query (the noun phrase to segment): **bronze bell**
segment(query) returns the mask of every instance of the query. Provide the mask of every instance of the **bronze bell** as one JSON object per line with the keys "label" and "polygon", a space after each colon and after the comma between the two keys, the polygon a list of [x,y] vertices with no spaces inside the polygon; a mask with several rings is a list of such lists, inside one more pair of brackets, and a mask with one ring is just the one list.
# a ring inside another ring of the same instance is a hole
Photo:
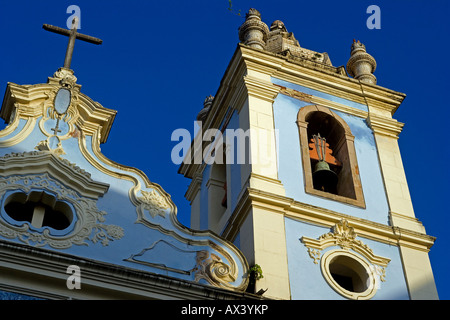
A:
{"label": "bronze bell", "polygon": [[323,161],[319,161],[315,166],[315,169],[313,173],[313,183],[315,189],[320,190],[327,192],[335,193],[336,188],[338,180],[338,176],[335,172],[331,170],[327,162]]}
{"label": "bronze bell", "polygon": [[318,135],[314,135],[313,137],[319,161],[315,166],[313,174],[313,184],[315,189],[320,190],[327,192],[335,193],[338,180],[338,176],[335,172],[331,170],[328,164],[325,160],[326,156],[326,139],[320,136],[320,132]]}

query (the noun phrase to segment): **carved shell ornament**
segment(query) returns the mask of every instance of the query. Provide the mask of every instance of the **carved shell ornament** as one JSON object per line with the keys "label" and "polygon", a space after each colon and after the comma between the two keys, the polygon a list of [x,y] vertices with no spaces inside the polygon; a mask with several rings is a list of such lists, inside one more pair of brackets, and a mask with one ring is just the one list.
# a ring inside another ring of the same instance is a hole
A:
{"label": "carved shell ornament", "polygon": [[322,256],[322,251],[327,248],[335,246],[347,251],[352,250],[364,257],[372,264],[381,276],[381,281],[384,281],[385,268],[390,261],[390,259],[375,255],[372,249],[361,241],[356,239],[357,235],[353,227],[351,227],[346,219],[342,219],[333,227],[331,232],[321,235],[318,239],[314,239],[307,237],[303,237],[299,240],[307,247],[307,251],[315,264],[318,264]]}
{"label": "carved shell ornament", "polygon": [[[322,236],[318,239],[325,239],[330,237],[335,239],[337,245],[344,249],[351,249],[355,245],[365,245],[360,241],[356,239],[356,234],[354,228],[350,227],[347,220],[342,220],[333,227],[333,232]],[[368,250],[373,251],[371,250],[366,246]]]}

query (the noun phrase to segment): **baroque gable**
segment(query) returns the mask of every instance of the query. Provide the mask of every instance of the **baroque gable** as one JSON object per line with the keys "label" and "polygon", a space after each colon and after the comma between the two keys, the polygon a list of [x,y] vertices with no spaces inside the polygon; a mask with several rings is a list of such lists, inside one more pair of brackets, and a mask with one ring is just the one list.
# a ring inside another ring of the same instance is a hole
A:
{"label": "baroque gable", "polygon": [[[176,217],[177,209],[170,196],[158,184],[151,182],[143,172],[137,169],[119,164],[107,158],[101,153],[100,144],[105,143],[117,111],[105,108],[82,93],[72,70],[61,67],[45,84],[21,85],[9,83],[4,98],[0,115],[9,124],[0,134],[0,199],[1,203],[0,228],[0,238],[38,248],[55,250],[89,259],[104,259],[113,264],[212,286],[230,289],[234,291],[244,291],[248,284],[247,274],[248,266],[245,258],[235,246],[209,231],[193,231],[180,224]],[[48,217],[58,213],[67,224],[58,229],[57,224],[45,223]],[[161,244],[168,244],[169,251],[160,252]],[[28,218],[17,212],[28,211]]]}

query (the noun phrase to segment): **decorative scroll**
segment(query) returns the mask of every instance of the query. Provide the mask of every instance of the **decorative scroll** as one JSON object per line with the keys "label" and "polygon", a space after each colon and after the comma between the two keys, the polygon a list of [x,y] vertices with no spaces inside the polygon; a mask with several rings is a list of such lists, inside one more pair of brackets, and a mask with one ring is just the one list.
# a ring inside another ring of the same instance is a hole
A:
{"label": "decorative scroll", "polygon": [[201,279],[205,280],[210,284],[214,286],[231,288],[229,283],[236,281],[237,274],[232,269],[228,264],[224,263],[218,255],[209,252],[205,250],[197,252],[196,262],[197,260],[197,270],[195,273],[195,281],[197,282]]}
{"label": "decorative scroll", "polygon": [[[235,263],[230,256],[230,264],[223,262],[218,253],[211,252],[207,250],[195,250],[195,247],[205,245],[202,243],[194,242],[188,247],[182,244],[183,249],[170,242],[163,240],[158,240],[150,246],[124,260],[126,261],[164,270],[168,272],[174,272],[186,275],[192,275],[195,282],[198,282],[203,279],[210,285],[218,287],[223,287],[231,289],[237,289],[232,283],[237,280],[237,270]],[[221,253],[227,255],[222,249],[218,249]]]}

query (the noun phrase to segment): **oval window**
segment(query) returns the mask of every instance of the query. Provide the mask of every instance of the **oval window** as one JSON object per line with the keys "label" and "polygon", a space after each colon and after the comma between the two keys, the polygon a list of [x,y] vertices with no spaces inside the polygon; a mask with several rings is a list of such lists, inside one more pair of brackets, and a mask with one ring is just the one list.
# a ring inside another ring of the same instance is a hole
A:
{"label": "oval window", "polygon": [[336,292],[349,299],[371,299],[375,294],[377,289],[376,278],[373,274],[371,266],[366,260],[353,252],[341,250],[336,250],[325,253],[321,259],[321,268],[325,279],[328,283]]}
{"label": "oval window", "polygon": [[60,115],[64,114],[66,113],[71,101],[71,94],[70,90],[64,88],[60,88],[57,93],[55,97],[54,104],[55,111]]}

